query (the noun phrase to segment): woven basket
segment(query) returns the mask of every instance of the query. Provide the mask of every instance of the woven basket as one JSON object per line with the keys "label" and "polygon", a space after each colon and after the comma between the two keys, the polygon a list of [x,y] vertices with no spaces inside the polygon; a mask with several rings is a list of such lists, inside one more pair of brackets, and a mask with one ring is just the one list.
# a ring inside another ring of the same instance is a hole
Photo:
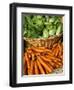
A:
{"label": "woven basket", "polygon": [[53,44],[57,43],[62,39],[63,35],[64,34],[61,34],[57,36],[55,35],[56,36],[52,36],[46,39],[42,38],[33,38],[35,39],[31,38],[24,38],[26,37],[23,38],[26,43],[27,46],[29,47],[33,46],[38,47],[40,46],[50,48],[54,45]]}

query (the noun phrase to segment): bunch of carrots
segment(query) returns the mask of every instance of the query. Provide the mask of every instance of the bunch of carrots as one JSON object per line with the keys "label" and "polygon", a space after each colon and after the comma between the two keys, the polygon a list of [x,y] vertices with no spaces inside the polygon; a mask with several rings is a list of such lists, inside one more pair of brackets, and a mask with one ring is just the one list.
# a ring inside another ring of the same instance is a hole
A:
{"label": "bunch of carrots", "polygon": [[24,64],[24,74],[26,75],[30,75],[45,74],[49,74],[55,71],[55,69],[62,68],[63,64],[63,44],[61,43],[56,43],[56,45],[55,43],[51,49],[49,49],[45,47],[35,47],[33,46],[28,48],[24,54],[23,60]]}

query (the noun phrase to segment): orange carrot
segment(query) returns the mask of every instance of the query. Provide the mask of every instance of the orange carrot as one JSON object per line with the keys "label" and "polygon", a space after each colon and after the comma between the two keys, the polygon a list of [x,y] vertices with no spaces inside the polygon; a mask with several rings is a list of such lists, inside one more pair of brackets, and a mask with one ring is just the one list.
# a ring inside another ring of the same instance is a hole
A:
{"label": "orange carrot", "polygon": [[27,66],[26,65],[27,63],[25,59],[25,53],[23,56],[23,73],[26,74],[27,74],[26,70],[27,72]]}
{"label": "orange carrot", "polygon": [[44,57],[45,56],[40,56],[43,60],[49,62],[54,68],[55,66],[55,65],[50,58]]}
{"label": "orange carrot", "polygon": [[61,59],[59,58],[50,56],[49,58],[53,60],[57,60],[57,61],[61,62]]}
{"label": "orange carrot", "polygon": [[57,47],[52,50],[53,51],[53,55],[56,56],[57,56],[58,47],[57,49]]}
{"label": "orange carrot", "polygon": [[52,56],[54,55],[53,52],[49,53],[51,52],[46,52],[47,55]]}
{"label": "orange carrot", "polygon": [[35,47],[33,46],[27,49],[24,57],[23,58],[23,62],[26,67],[26,69],[24,66],[24,70],[25,74],[31,75],[29,74],[33,75],[31,74],[37,74],[41,73],[42,74],[54,72],[52,71],[55,70],[55,69],[63,66],[63,45],[60,43],[56,43],[56,45],[55,43],[51,49],[47,49],[49,48],[38,46],[40,47]]}
{"label": "orange carrot", "polygon": [[34,64],[35,68],[35,74],[39,74],[38,65],[37,67],[37,62],[35,60]]}
{"label": "orange carrot", "polygon": [[34,66],[34,62],[35,61],[31,60],[31,64],[30,73],[32,75],[34,71],[33,72]]}
{"label": "orange carrot", "polygon": [[50,68],[47,64],[46,66],[46,63],[38,56],[37,56],[39,61],[45,69],[46,69],[50,72],[52,72],[51,66]]}
{"label": "orange carrot", "polygon": [[27,49],[27,52],[31,54],[33,52],[31,48]]}
{"label": "orange carrot", "polygon": [[46,74],[49,74],[49,72],[46,68],[45,72],[46,70]]}
{"label": "orange carrot", "polygon": [[53,45],[52,50],[53,52],[57,46],[57,43]]}
{"label": "orange carrot", "polygon": [[32,57],[31,54],[28,53],[28,57],[31,58]]}
{"label": "orange carrot", "polygon": [[49,53],[50,50],[43,47],[32,47],[32,49],[33,51],[41,53],[41,52],[48,51]]}
{"label": "orange carrot", "polygon": [[58,44],[59,51],[60,50],[62,50],[62,48],[60,44]]}
{"label": "orange carrot", "polygon": [[55,54],[56,58],[57,57],[59,53],[59,48],[57,46]]}
{"label": "orange carrot", "polygon": [[63,45],[61,44],[62,45],[58,44],[59,52],[59,56],[63,54]]}
{"label": "orange carrot", "polygon": [[29,60],[27,52],[25,54],[25,59],[27,63],[28,72],[28,76],[30,73],[30,60]]}
{"label": "orange carrot", "polygon": [[23,73],[26,74],[28,73],[26,73],[27,69],[25,57],[25,53],[23,56]]}
{"label": "orange carrot", "polygon": [[54,62],[60,66],[62,66],[62,63],[58,62],[57,60],[53,60],[53,62]]}
{"label": "orange carrot", "polygon": [[[46,60],[50,59],[49,62],[50,60],[53,61],[51,64],[51,62],[49,63],[55,67],[54,61],[56,63],[61,66],[62,66],[62,62],[59,62],[61,61],[57,58],[55,58],[47,57]],[[45,59],[44,57],[43,59]],[[41,57],[42,57],[42,56],[41,55]],[[53,63],[54,64],[52,64],[52,63]]]}
{"label": "orange carrot", "polygon": [[[56,47],[53,47],[52,50],[53,51],[55,56],[59,56],[58,55],[60,56],[62,52],[62,48],[63,48],[61,44],[59,43],[57,43]],[[60,54],[59,55],[59,53],[60,53]]]}
{"label": "orange carrot", "polygon": [[43,68],[40,63],[39,60],[36,60],[38,66],[41,74],[45,74],[45,70],[44,72]]}

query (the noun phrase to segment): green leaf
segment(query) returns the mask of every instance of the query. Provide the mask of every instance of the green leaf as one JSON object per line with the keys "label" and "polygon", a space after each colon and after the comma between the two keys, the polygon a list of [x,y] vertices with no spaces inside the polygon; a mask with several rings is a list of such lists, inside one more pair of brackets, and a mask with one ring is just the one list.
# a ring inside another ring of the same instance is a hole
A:
{"label": "green leaf", "polygon": [[48,38],[49,34],[48,35],[48,31],[49,30],[45,29],[43,31],[43,36],[44,38]]}
{"label": "green leaf", "polygon": [[56,32],[56,35],[59,35],[62,31],[62,27],[63,26],[59,25]]}
{"label": "green leaf", "polygon": [[51,29],[50,31],[49,29],[49,36],[55,35],[56,31],[55,29]]}

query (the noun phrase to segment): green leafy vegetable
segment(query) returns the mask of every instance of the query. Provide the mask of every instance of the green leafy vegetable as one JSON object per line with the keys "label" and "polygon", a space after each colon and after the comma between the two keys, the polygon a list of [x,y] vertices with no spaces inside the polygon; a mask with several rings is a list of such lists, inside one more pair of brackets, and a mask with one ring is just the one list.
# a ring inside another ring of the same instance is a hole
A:
{"label": "green leafy vegetable", "polygon": [[48,38],[49,36],[58,35],[63,32],[63,25],[62,20],[62,16],[54,16],[40,15],[26,15],[26,17],[23,13],[23,21],[22,19],[23,26],[22,24],[23,30],[23,36],[29,38]]}

